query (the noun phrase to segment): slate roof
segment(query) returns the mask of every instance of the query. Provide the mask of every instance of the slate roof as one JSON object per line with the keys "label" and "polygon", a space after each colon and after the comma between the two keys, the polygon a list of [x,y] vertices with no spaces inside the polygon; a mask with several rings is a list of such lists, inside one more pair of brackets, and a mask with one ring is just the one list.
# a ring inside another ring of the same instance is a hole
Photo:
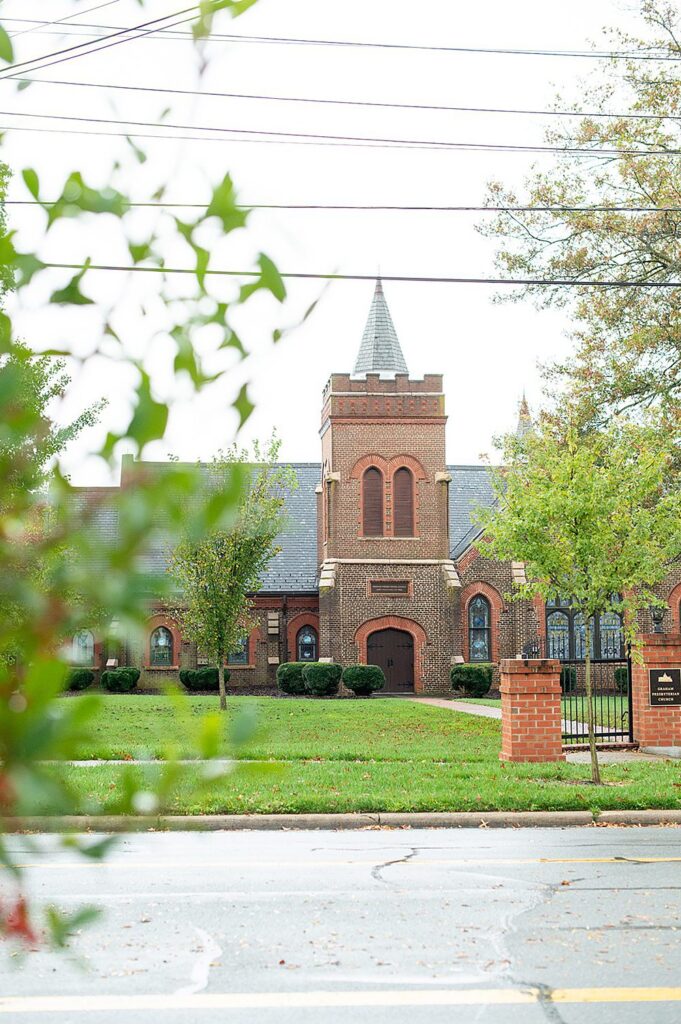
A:
{"label": "slate roof", "polygon": [[[316,508],[316,488],[320,481],[321,465],[317,463],[291,463],[300,484],[287,498],[287,523],[279,541],[282,550],[272,561],[264,578],[261,593],[315,593],[318,587]],[[489,506],[494,499],[489,472],[485,466],[448,466],[447,470],[452,478],[450,489],[450,524],[451,558],[457,559],[480,534],[481,530],[474,522],[474,511],[477,506]],[[74,490],[73,503],[75,512],[96,493],[97,505],[94,527],[110,545],[115,544],[118,525],[115,501],[106,502],[107,493],[115,495],[117,488],[83,488]],[[162,523],[152,538],[140,568],[154,575],[162,575],[166,569],[168,552],[163,539]]]}
{"label": "slate roof", "polygon": [[378,372],[382,378],[392,378],[397,373],[408,373],[407,365],[403,355],[382,287],[380,277],[376,282],[375,290],[352,377],[365,377],[368,372]]}
{"label": "slate roof", "polygon": [[495,501],[490,472],[486,466],[448,466],[447,470],[452,478],[449,494],[450,528],[450,555],[456,561],[481,533],[481,528],[476,524],[474,515],[476,507],[489,507]]}

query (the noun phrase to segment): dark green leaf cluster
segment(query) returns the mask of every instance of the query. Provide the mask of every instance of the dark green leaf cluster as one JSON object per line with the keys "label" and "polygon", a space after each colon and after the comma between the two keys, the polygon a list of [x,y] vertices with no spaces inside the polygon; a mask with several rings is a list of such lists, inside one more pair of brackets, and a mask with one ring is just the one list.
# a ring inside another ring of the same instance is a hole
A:
{"label": "dark green leaf cluster", "polygon": [[343,669],[340,665],[333,663],[317,663],[306,664],[303,670],[303,678],[307,690],[313,697],[330,697],[338,694]]}
{"label": "dark green leaf cluster", "polygon": [[136,688],[141,674],[138,668],[121,667],[108,670],[102,673],[102,685],[109,693],[128,693]]}
{"label": "dark green leaf cluster", "polygon": [[[179,675],[180,681],[185,688],[191,692],[217,692],[219,688],[219,672],[217,667],[204,667],[196,669],[181,669]],[[225,670],[224,677],[226,683],[230,677],[229,671]]]}
{"label": "dark green leaf cluster", "polygon": [[489,690],[493,681],[494,665],[486,663],[459,664],[452,666],[450,676],[453,689],[462,691],[466,696],[477,697],[483,697]]}
{"label": "dark green leaf cluster", "polygon": [[277,669],[276,676],[278,687],[286,694],[297,696],[304,695],[307,691],[303,675],[303,670],[307,666],[308,662],[291,662],[280,664]]}
{"label": "dark green leaf cluster", "polygon": [[354,692],[356,696],[370,696],[373,692],[383,689],[385,682],[385,676],[380,666],[359,664],[349,666],[344,669],[342,676],[342,682],[346,687]]}
{"label": "dark green leaf cluster", "polygon": [[68,675],[66,683],[66,688],[70,691],[81,691],[86,689],[91,686],[95,679],[95,675],[93,671],[88,669],[74,669]]}

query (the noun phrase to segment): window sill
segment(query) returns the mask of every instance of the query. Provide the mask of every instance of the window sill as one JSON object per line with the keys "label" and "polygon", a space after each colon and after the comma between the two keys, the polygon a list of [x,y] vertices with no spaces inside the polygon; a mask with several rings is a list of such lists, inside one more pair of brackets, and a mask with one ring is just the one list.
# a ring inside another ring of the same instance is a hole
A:
{"label": "window sill", "polygon": [[244,671],[255,670],[256,666],[251,664],[252,665],[226,665],[225,667],[228,671],[232,672],[237,671]]}
{"label": "window sill", "polygon": [[152,666],[148,665],[144,667],[144,671],[153,672],[161,672],[161,673],[174,671],[178,671],[180,667],[179,665],[165,666]]}
{"label": "window sill", "polygon": [[359,535],[357,539],[364,541],[373,541],[375,542],[380,541],[399,542],[404,541],[411,542],[420,541],[421,538],[417,536],[396,536],[392,535],[376,536],[367,536]]}

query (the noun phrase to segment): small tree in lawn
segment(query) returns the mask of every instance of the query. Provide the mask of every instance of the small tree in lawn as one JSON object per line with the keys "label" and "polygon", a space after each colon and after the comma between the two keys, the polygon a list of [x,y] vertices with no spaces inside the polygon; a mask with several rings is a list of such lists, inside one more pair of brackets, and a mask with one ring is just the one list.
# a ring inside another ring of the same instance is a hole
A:
{"label": "small tree in lawn", "polygon": [[514,598],[531,598],[538,593],[545,601],[570,595],[572,606],[582,614],[585,631],[585,678],[588,728],[593,783],[600,783],[594,726],[594,709],[590,653],[593,618],[611,610],[623,613],[625,640],[635,642],[638,610],[658,601],[652,590],[681,556],[681,499],[671,471],[679,439],[664,435],[652,425],[615,420],[603,431],[587,430],[578,423],[544,417],[535,430],[522,437],[508,437],[502,440],[503,469],[494,472],[497,507],[481,512],[492,557],[522,561],[526,564],[527,583],[518,587]]}
{"label": "small tree in lawn", "polygon": [[256,443],[251,458],[247,450],[234,447],[214,459],[209,477],[217,488],[228,486],[236,473],[243,476],[242,494],[232,524],[227,528],[210,531],[198,539],[185,539],[174,549],[169,569],[179,585],[180,601],[176,614],[185,637],[196,644],[219,669],[220,710],[226,710],[225,661],[247,636],[252,626],[252,595],[259,590],[264,571],[280,549],[276,542],[284,524],[286,493],[298,485],[293,469],[276,464],[280,442],[274,437],[264,450]]}

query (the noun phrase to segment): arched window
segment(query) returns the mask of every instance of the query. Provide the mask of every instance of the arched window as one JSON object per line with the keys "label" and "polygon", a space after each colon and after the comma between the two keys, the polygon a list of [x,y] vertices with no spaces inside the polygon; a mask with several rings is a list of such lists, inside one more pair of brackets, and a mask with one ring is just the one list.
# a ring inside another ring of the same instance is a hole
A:
{"label": "arched window", "polygon": [[474,662],[489,662],[491,658],[491,630],[490,623],[491,617],[489,601],[481,595],[477,595],[470,602],[468,608],[469,652],[469,661]]}
{"label": "arched window", "polygon": [[153,667],[160,667],[171,666],[173,663],[173,637],[171,631],[167,628],[163,626],[159,626],[152,631],[150,638],[150,665]]}
{"label": "arched window", "polygon": [[[574,609],[570,598],[563,597],[547,601],[547,615],[546,619],[548,648],[548,656],[562,660],[584,660],[586,653],[586,629],[583,615]],[[621,615],[613,610],[591,619],[590,628],[590,656],[596,660],[621,660],[624,656],[624,638]],[[617,600],[617,596],[613,595],[613,601]]]}
{"label": "arched window", "polygon": [[94,664],[94,636],[91,631],[83,629],[78,631],[73,637],[72,643],[71,660],[74,664],[90,666]]}
{"label": "arched window", "polygon": [[570,622],[567,614],[560,611],[553,611],[547,617],[548,658],[569,661],[570,653]]}
{"label": "arched window", "polygon": [[317,634],[314,628],[310,626],[304,626],[298,631],[296,640],[297,660],[301,662],[307,661],[312,662],[317,661],[318,639]]}
{"label": "arched window", "polygon": [[395,536],[410,537],[414,535],[414,507],[413,476],[409,468],[403,467],[395,472],[393,479],[393,531]]}
{"label": "arched window", "polygon": [[227,661],[228,665],[232,666],[239,665],[243,666],[248,665],[249,655],[249,644],[248,637],[242,637],[234,651],[229,654]]}
{"label": "arched window", "polygon": [[373,466],[365,471],[362,480],[363,535],[369,537],[383,536],[384,531],[383,522],[383,474]]}

